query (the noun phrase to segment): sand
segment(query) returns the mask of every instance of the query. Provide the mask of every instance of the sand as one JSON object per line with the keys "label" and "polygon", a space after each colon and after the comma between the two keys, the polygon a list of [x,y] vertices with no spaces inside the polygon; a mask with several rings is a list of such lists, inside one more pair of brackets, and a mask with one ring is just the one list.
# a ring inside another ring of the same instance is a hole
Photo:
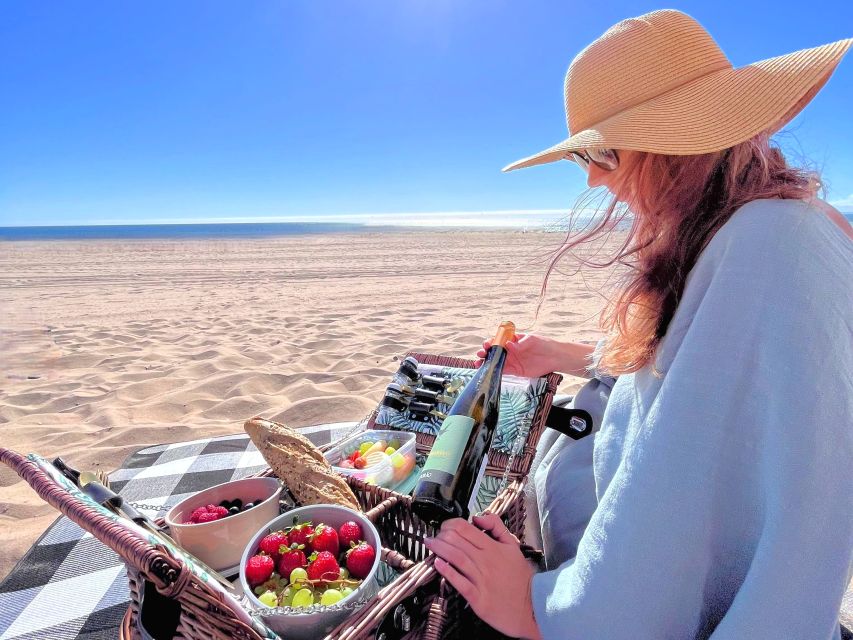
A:
{"label": "sand", "polygon": [[[258,414],[297,426],[363,418],[378,403],[401,354],[411,350],[471,357],[501,319],[512,319],[523,329],[531,328],[547,255],[561,244],[562,234],[416,230],[232,240],[177,240],[0,242],[0,354],[3,380],[0,390],[0,445],[45,456],[61,455],[78,468],[113,470],[133,451],[149,445],[241,432],[243,420]],[[611,273],[600,270],[579,275],[557,274],[535,330],[564,340],[591,341],[598,339],[597,316],[604,302],[600,291]],[[0,576],[5,576],[58,514],[3,465],[0,470]],[[567,378],[561,390],[569,392],[581,386],[578,378]]]}

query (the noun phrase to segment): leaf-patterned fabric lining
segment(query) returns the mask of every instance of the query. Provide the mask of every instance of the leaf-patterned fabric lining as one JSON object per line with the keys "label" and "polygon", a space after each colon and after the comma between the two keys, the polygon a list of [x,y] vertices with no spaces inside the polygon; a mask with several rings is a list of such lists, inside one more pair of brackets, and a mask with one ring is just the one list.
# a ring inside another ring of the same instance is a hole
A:
{"label": "leaf-patterned fabric lining", "polygon": [[[542,378],[526,378],[504,375],[502,381],[498,427],[493,442],[493,449],[509,454],[520,449],[527,437],[538,405],[546,390],[546,380]],[[442,420],[432,415],[426,422],[411,418],[407,412],[400,413],[380,412],[377,423],[406,431],[426,433],[437,435]],[[458,379],[466,384],[472,379],[476,370],[420,364],[418,370],[423,375],[438,375],[452,380]],[[449,404],[439,403],[435,407],[444,414],[451,408]]]}

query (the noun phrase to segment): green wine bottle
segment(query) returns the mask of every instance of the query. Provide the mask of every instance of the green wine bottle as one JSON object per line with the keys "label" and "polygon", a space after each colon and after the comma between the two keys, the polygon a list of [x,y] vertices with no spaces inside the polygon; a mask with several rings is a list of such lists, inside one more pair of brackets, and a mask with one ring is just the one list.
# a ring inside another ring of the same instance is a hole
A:
{"label": "green wine bottle", "polygon": [[424,520],[436,524],[455,517],[468,519],[488,462],[487,457],[497,427],[502,374],[507,354],[505,345],[515,337],[515,325],[508,321],[501,324],[481,366],[456,399],[442,424],[413,493],[413,511]]}

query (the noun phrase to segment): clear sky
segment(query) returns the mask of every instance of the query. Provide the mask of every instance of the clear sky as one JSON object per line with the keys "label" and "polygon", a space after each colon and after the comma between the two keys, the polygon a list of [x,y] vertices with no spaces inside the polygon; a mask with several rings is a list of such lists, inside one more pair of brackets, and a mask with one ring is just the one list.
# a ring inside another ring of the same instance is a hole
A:
{"label": "clear sky", "polygon": [[[501,175],[504,164],[556,143],[566,136],[561,87],[566,68],[576,53],[618,20],[670,5],[692,14],[709,29],[736,66],[853,35],[853,4],[848,1],[700,2],[481,0],[360,0],[73,2],[6,0],[0,4],[0,225],[206,220],[344,214],[567,209],[584,187],[583,174],[568,162]],[[783,145],[822,167],[831,189],[829,200],[853,207],[853,58],[850,54],[811,105],[793,123]]]}

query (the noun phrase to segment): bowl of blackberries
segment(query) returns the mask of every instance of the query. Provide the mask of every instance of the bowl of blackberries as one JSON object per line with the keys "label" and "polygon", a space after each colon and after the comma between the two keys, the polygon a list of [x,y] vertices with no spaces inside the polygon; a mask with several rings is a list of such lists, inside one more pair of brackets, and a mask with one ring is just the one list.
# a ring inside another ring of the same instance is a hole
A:
{"label": "bowl of blackberries", "polygon": [[252,477],[233,481],[214,486],[185,498],[166,513],[165,519],[173,537],[182,547],[217,571],[229,573],[237,568],[246,545],[258,529],[279,515],[279,500],[282,489],[280,481],[275,478]]}

